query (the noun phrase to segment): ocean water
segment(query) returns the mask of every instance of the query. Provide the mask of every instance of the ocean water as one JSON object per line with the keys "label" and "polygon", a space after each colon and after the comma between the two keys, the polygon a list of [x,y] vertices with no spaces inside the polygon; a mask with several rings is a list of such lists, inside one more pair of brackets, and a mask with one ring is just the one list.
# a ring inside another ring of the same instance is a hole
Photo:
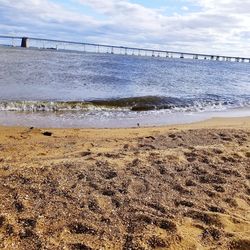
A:
{"label": "ocean water", "polygon": [[201,60],[163,58],[87,53],[24,49],[0,47],[0,125],[16,125],[52,127],[117,127],[136,126],[138,122],[143,126],[168,124],[198,121],[214,116],[227,116],[250,115],[250,63],[241,63]]}

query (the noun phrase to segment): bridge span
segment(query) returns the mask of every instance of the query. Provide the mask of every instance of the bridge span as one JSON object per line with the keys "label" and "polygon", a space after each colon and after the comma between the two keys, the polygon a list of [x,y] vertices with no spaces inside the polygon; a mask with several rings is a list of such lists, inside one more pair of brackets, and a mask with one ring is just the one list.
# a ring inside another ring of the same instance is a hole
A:
{"label": "bridge span", "polygon": [[162,57],[167,58],[194,59],[219,61],[240,62],[245,62],[250,63],[250,58],[242,57],[235,57],[222,55],[197,53],[182,52],[167,50],[162,50],[143,48],[119,46],[100,44],[68,41],[28,37],[8,36],[0,35],[0,44],[7,46],[27,48],[32,48],[48,50],[75,51],[95,53],[104,53],[126,55],[139,56]]}

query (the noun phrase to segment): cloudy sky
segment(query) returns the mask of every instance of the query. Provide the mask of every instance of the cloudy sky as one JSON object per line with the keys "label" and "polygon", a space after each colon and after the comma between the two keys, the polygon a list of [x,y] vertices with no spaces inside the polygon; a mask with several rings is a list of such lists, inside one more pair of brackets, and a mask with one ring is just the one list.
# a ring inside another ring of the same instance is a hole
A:
{"label": "cloudy sky", "polygon": [[27,36],[56,39],[63,39],[77,41],[144,47],[160,49],[175,50],[190,52],[211,53],[250,57],[250,0],[0,0],[0,33],[3,35],[10,35]]}

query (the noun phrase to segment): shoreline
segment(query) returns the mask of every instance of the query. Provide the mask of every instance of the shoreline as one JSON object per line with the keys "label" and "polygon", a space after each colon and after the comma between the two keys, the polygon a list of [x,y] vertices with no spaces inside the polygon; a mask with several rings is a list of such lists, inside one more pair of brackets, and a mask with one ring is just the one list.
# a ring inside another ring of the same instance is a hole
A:
{"label": "shoreline", "polygon": [[234,250],[250,248],[250,212],[250,177],[249,173],[250,159],[250,116],[239,118],[215,118],[197,123],[144,128],[121,128],[103,129],[7,127],[0,126],[0,236],[0,249],[70,249],[74,250],[81,249],[95,250],[100,249],[160,249],[180,250],[185,249],[209,249]]}
{"label": "shoreline", "polygon": [[144,112],[136,113],[138,112],[124,114],[120,113],[112,113],[103,111],[103,113],[65,113],[58,112],[54,113],[46,112],[30,112],[0,111],[0,126],[19,127],[29,127],[31,126],[39,128],[59,128],[64,129],[68,128],[84,129],[121,128],[132,128],[137,127],[137,124],[144,128],[157,127],[185,125],[197,123],[212,119],[221,119],[236,118],[242,119],[245,117],[250,117],[250,108],[242,108],[240,109],[231,109],[223,111],[188,112],[183,112],[169,113],[165,111]]}
{"label": "shoreline", "polygon": [[158,131],[168,130],[172,128],[185,129],[189,129],[212,128],[210,129],[219,128],[225,129],[228,128],[235,128],[235,129],[239,128],[250,129],[250,116],[240,116],[238,117],[214,117],[203,120],[186,123],[172,124],[160,125],[144,126],[140,127],[136,126],[132,127],[110,127],[112,128],[106,127],[49,127],[43,126],[45,127],[22,126],[0,125],[0,129],[26,129],[30,127],[35,128],[41,130],[64,130],[68,131],[72,130],[83,131],[100,131],[104,130],[117,131],[115,130],[122,131],[126,131],[130,130],[132,131],[136,130],[140,131],[144,131],[148,130],[149,133],[152,130],[160,130]]}

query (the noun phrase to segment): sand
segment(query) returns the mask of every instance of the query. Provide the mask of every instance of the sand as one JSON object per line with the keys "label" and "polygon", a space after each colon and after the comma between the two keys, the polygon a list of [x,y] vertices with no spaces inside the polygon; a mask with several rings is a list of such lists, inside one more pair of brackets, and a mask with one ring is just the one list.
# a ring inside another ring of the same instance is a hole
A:
{"label": "sand", "polygon": [[250,118],[235,118],[233,119],[213,119],[197,124],[152,128],[116,129],[47,129],[0,127],[0,249],[74,249],[118,249],[231,249],[250,250]]}

